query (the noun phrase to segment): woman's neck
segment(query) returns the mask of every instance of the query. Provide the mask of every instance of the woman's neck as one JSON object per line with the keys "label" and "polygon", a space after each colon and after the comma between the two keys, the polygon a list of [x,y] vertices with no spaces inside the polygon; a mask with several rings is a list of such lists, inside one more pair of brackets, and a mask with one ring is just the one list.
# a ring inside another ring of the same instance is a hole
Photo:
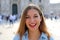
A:
{"label": "woman's neck", "polygon": [[40,31],[38,30],[34,30],[36,31],[29,31],[28,36],[29,39],[34,40],[38,40],[40,36]]}

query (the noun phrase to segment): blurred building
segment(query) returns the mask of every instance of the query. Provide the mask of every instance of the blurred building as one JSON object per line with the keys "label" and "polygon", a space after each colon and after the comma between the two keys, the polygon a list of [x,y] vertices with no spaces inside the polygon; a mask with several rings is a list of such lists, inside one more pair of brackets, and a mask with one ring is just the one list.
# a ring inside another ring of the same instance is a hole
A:
{"label": "blurred building", "polygon": [[48,1],[50,0],[0,0],[0,14],[8,15],[15,14],[19,15],[20,16],[22,11],[26,5],[30,4],[28,3],[33,3],[40,6],[42,9],[44,14],[47,15],[52,15],[50,14],[56,15],[60,15],[60,3],[58,4],[52,4]]}
{"label": "blurred building", "polygon": [[56,3],[58,4],[51,4],[50,3],[49,8],[50,14],[52,11],[52,14],[56,16],[60,16],[60,3]]}

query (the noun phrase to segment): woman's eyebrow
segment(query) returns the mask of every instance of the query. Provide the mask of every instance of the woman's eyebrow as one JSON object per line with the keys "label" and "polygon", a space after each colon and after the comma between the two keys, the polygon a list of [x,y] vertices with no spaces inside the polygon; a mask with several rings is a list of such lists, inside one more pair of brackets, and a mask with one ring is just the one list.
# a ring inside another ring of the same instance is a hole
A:
{"label": "woman's eyebrow", "polygon": [[38,14],[33,14],[36,15]]}

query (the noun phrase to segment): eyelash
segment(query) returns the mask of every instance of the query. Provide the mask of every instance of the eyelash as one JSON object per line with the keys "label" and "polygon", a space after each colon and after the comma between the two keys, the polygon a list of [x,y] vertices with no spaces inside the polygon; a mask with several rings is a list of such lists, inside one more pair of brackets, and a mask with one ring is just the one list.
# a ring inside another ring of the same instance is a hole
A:
{"label": "eyelash", "polygon": [[26,19],[29,18],[31,17],[26,17]]}
{"label": "eyelash", "polygon": [[35,16],[33,17],[37,17],[39,16]]}
{"label": "eyelash", "polygon": [[[37,18],[39,16],[34,16],[34,18]],[[30,18],[31,17],[26,17],[26,19]]]}

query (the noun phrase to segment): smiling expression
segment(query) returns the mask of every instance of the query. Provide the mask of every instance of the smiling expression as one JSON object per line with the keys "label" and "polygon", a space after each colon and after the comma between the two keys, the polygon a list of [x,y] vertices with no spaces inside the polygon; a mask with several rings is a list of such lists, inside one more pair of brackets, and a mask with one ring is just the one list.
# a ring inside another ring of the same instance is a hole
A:
{"label": "smiling expression", "polygon": [[40,16],[38,11],[35,9],[31,9],[29,10],[28,11],[26,17],[26,25],[28,29],[29,30],[33,31],[38,29],[41,21],[41,16]]}

